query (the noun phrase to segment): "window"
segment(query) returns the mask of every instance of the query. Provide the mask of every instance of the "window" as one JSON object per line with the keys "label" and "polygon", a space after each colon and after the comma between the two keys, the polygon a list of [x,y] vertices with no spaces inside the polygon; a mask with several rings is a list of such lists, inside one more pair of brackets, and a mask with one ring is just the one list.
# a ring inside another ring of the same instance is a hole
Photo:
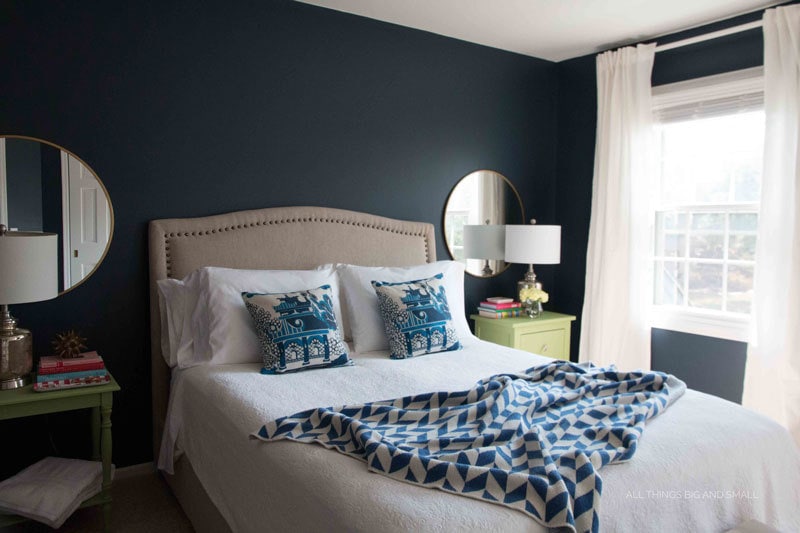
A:
{"label": "window", "polygon": [[658,155],[653,254],[654,278],[653,296],[654,310],[654,326],[737,340],[746,340],[752,301],[764,134],[763,85],[760,69],[749,70],[656,88],[654,92],[655,133]]}

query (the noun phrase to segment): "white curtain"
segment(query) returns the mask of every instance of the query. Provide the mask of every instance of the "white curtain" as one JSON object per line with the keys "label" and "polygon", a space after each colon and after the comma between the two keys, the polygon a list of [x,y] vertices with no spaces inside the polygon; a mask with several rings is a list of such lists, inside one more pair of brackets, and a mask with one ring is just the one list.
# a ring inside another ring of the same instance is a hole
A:
{"label": "white curtain", "polygon": [[771,417],[788,428],[796,441],[800,445],[800,210],[800,66],[800,4],[766,10],[763,21],[764,46],[765,110],[766,120],[764,162],[756,254],[753,312],[755,325],[753,338],[748,347],[747,367],[743,405]]}
{"label": "white curtain", "polygon": [[[506,223],[506,200],[507,186],[505,180],[496,173],[488,171],[483,171],[478,175],[480,176],[479,193],[479,212],[480,224],[502,225]],[[494,273],[500,272],[503,267],[504,263],[501,259],[489,259],[488,262],[490,267]],[[482,270],[485,260],[482,260],[479,269]]]}
{"label": "white curtain", "polygon": [[649,310],[652,298],[650,253],[651,205],[647,199],[652,197],[653,124],[650,79],[656,45],[650,44],[603,53],[597,57],[598,112],[592,206],[587,255],[586,282],[580,340],[580,360],[603,365],[614,363],[621,369],[650,369],[650,337]]}

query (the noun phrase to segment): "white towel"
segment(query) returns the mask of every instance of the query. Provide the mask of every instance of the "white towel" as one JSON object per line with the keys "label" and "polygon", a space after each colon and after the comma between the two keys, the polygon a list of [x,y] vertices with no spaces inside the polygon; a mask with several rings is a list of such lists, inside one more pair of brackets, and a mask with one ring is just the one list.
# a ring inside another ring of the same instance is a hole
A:
{"label": "white towel", "polygon": [[0,511],[20,515],[46,524],[58,529],[83,501],[99,493],[102,489],[102,463],[84,460],[47,457],[25,469],[12,477],[0,482]]}

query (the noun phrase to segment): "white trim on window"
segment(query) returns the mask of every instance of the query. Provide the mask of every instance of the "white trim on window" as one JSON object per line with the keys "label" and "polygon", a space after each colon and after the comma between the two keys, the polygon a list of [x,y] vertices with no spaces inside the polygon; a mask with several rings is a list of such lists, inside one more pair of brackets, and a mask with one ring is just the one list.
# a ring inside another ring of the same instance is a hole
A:
{"label": "white trim on window", "polygon": [[743,342],[749,342],[751,320],[749,316],[731,313],[725,313],[718,311],[705,311],[701,309],[676,306],[654,305],[651,311],[651,327],[683,332],[712,337]]}
{"label": "white trim on window", "polygon": [[763,72],[763,67],[759,66],[725,73],[652,87],[653,108],[657,109],[679,105],[689,102],[717,98],[725,98],[758,91],[763,92],[764,87]]}
{"label": "white trim on window", "polygon": [[[728,73],[659,86],[653,88],[653,108],[655,121],[660,124],[763,109],[763,66]],[[749,315],[683,306],[654,304],[651,309],[651,327],[671,330],[743,342],[748,342],[751,330],[751,319]],[[673,210],[677,211],[718,212],[759,211],[759,204],[742,202],[720,205],[658,205],[657,211]],[[692,261],[690,257],[658,257],[654,255],[653,260]],[[718,263],[737,263],[726,258]],[[698,261],[708,263],[712,260],[697,258]]]}
{"label": "white trim on window", "polygon": [[764,89],[763,66],[654,87],[652,91],[654,119],[658,122],[664,123],[688,120],[700,117],[708,117],[763,109],[763,93]]}

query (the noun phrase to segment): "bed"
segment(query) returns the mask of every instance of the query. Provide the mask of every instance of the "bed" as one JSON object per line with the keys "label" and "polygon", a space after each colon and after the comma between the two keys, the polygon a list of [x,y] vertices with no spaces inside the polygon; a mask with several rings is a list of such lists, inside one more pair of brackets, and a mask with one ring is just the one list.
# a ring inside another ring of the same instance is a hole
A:
{"label": "bed", "polygon": [[[245,211],[203,218],[156,220],[150,226],[151,331],[154,456],[159,457],[165,428],[173,432],[177,450],[173,473],[163,475],[198,531],[327,530],[370,531],[474,531],[490,529],[508,531],[545,531],[544,527],[524,514],[502,506],[406,484],[368,472],[360,461],[321,447],[287,441],[264,443],[248,437],[265,421],[313,407],[375,400],[433,391],[463,389],[489,374],[522,370],[548,359],[466,337],[463,349],[404,360],[401,366],[381,352],[352,353],[356,366],[277,376],[261,376],[257,364],[200,365],[171,372],[161,353],[161,324],[156,281],[183,277],[201,266],[259,269],[312,269],[327,262],[399,267],[436,261],[433,225],[335,209],[315,207],[287,207]],[[633,461],[603,468],[602,525],[606,531],[727,530],[751,519],[785,530],[800,530],[797,502],[800,498],[800,460],[795,446],[783,428],[730,402],[690,390],[666,412],[649,422]]]}

